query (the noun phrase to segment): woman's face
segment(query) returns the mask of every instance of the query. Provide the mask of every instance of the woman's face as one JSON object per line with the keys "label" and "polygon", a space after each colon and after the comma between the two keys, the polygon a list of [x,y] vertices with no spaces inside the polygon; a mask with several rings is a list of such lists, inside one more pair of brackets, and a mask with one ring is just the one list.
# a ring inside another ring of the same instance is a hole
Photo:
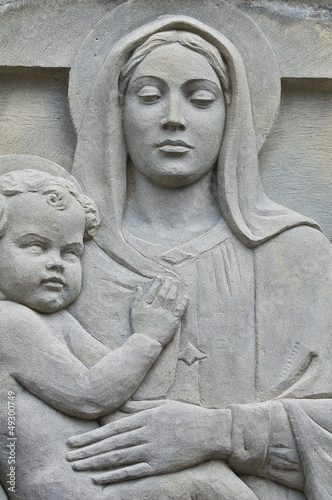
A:
{"label": "woman's face", "polygon": [[178,43],[157,47],[137,66],[129,82],[124,105],[124,129],[128,151],[135,168],[142,174],[159,185],[175,188],[185,186],[195,182],[211,171],[216,163],[222,139],[226,114],[223,93],[217,75],[204,56],[182,46]]}

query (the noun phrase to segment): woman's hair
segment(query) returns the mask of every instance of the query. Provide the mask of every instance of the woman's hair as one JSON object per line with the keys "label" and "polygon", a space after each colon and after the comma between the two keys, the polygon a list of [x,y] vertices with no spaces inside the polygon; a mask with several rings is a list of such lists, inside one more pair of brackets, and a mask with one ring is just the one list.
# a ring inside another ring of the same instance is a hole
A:
{"label": "woman's hair", "polygon": [[95,236],[97,230],[100,225],[100,220],[97,207],[93,201],[78,190],[73,183],[68,180],[61,177],[56,177],[44,172],[31,169],[13,171],[0,176],[0,237],[4,236],[7,222],[7,200],[6,198],[31,192],[41,194],[46,197],[46,202],[57,210],[64,210],[72,204],[73,198],[83,207],[85,214],[85,227],[84,240],[91,239]]}
{"label": "woman's hair", "polygon": [[119,76],[119,101],[122,106],[129,81],[136,67],[142,62],[144,58],[156,48],[165,45],[178,43],[187,48],[204,56],[216,73],[220,81],[227,105],[231,101],[230,84],[227,67],[219,52],[215,47],[200,36],[196,34],[185,31],[172,30],[156,33],[151,36],[141,45],[136,48],[130,55]]}

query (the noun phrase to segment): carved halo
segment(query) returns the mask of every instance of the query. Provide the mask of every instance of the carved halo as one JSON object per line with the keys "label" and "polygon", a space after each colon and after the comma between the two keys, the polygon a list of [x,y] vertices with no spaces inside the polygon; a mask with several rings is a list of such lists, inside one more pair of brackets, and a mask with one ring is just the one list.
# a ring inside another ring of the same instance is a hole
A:
{"label": "carved halo", "polygon": [[252,110],[258,150],[262,147],[271,129],[279,109],[280,99],[280,73],[276,57],[266,37],[254,22],[240,10],[222,1],[217,5],[199,0],[192,0],[188,2],[164,2],[164,0],[155,0],[146,9],[146,0],[135,0],[118,7],[102,18],[90,32],[79,49],[70,72],[69,97],[72,117],[77,133],[80,130],[89,99],[97,76],[105,58],[116,42],[132,31],[147,23],[154,21],[159,17],[167,15],[178,16],[189,16],[202,22],[221,33],[236,46],[245,64],[252,104]]}
{"label": "carved halo", "polygon": [[10,155],[0,156],[0,175],[13,171],[17,170],[32,169],[41,171],[57,177],[61,177],[66,179],[73,183],[77,189],[77,190],[81,192],[81,188],[75,178],[69,174],[66,170],[59,165],[47,159],[38,156],[30,155],[19,154],[17,155]]}

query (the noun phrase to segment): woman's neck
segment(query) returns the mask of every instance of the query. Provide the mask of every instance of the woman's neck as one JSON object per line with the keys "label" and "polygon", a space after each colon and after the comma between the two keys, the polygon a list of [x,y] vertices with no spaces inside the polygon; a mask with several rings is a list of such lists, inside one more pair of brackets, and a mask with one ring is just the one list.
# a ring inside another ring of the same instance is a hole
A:
{"label": "woman's neck", "polygon": [[211,174],[207,175],[195,183],[181,188],[168,188],[156,185],[136,170],[135,175],[135,190],[132,200],[128,203],[124,216],[123,227],[132,234],[140,238],[151,242],[169,246],[183,243],[211,229],[221,219],[221,213],[218,205],[211,192]]}

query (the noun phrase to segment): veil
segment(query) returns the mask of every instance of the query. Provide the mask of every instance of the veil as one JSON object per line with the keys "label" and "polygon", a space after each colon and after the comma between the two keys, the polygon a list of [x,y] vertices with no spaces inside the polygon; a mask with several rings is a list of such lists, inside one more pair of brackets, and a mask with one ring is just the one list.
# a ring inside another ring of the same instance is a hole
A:
{"label": "veil", "polygon": [[[198,34],[218,49],[227,65],[231,84],[232,99],[228,108],[226,125],[217,167],[218,199],[224,219],[238,239],[251,248],[258,246],[274,236],[294,226],[305,224],[318,228],[316,222],[270,200],[263,191],[258,168],[258,153],[248,84],[245,66],[237,49],[227,38],[209,26],[191,17],[178,16],[164,16],[133,31],[116,43],[103,60],[96,78],[83,119],[77,128],[78,140],[72,173],[78,180],[86,193],[96,201],[103,222],[96,238],[97,244],[108,254],[128,268],[147,276],[166,271],[139,253],[128,244],[122,234],[122,219],[126,201],[127,183],[126,179],[127,155],[123,132],[122,113],[118,98],[118,81],[121,70],[131,53],[150,36],[155,33],[168,30],[183,30]],[[70,90],[73,96],[72,86]]]}

